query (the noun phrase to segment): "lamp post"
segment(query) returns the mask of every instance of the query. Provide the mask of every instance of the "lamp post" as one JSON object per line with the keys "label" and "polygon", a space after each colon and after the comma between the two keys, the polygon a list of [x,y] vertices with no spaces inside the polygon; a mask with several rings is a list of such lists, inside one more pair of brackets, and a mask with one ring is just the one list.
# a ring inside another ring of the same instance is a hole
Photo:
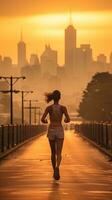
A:
{"label": "lamp post", "polygon": [[20,91],[13,90],[13,87],[15,84],[19,79],[24,79],[22,80],[26,79],[24,76],[20,77],[12,77],[14,76],[7,77],[1,76],[0,79],[4,79],[8,84],[10,88],[9,89],[8,91],[2,91],[2,92],[6,93],[4,92],[9,93],[10,93],[10,124],[13,124],[13,93],[17,93]]}
{"label": "lamp post", "polygon": [[[35,111],[34,109],[34,122],[36,125],[37,118],[36,117],[38,113],[38,124],[40,124],[40,120],[41,112],[41,107],[34,107]],[[36,111],[39,110],[38,112]]]}
{"label": "lamp post", "polygon": [[31,117],[32,113],[32,109],[33,109],[37,108],[32,106],[32,102],[38,102],[38,100],[24,100],[29,102],[29,106],[28,107],[24,107],[24,108],[29,110],[29,123],[31,126],[32,122],[32,115]]}
{"label": "lamp post", "polygon": [[[40,107],[36,107],[34,115],[35,122],[36,124],[36,115],[38,115],[38,124],[40,124],[41,111],[43,109]],[[38,113],[37,111],[38,109]]]}
{"label": "lamp post", "polygon": [[22,118],[21,119],[23,125],[24,123],[24,100],[25,102],[24,98],[25,94],[28,95],[26,94],[33,93],[33,91],[21,91],[21,93],[22,103],[21,101],[22,105],[21,109],[22,111]]}

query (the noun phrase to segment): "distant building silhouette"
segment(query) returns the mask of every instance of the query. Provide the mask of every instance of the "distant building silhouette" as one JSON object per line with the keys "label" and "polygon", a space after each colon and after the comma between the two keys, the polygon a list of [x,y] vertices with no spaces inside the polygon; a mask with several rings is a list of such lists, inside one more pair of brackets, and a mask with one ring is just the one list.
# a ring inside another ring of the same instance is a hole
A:
{"label": "distant building silhouette", "polygon": [[22,36],[22,32],[21,34],[21,39],[19,43],[18,44],[18,66],[22,67],[26,65],[26,46],[25,41],[24,43]]}
{"label": "distant building silhouette", "polygon": [[30,58],[30,62],[31,63],[27,64],[21,68],[21,75],[27,77],[26,82],[27,87],[31,86],[30,87],[31,90],[33,88],[31,88],[33,84],[36,88],[37,86],[39,83],[39,82],[41,75],[41,68],[39,60],[37,55],[35,54],[31,54]]}
{"label": "distant building silhouette", "polygon": [[57,73],[57,51],[51,49],[50,45],[46,45],[45,48],[45,49],[42,55],[41,56],[41,66],[43,76],[45,74],[53,75],[54,77]]}
{"label": "distant building silhouette", "polygon": [[99,54],[97,57],[97,62],[102,65],[106,65],[106,63],[107,57],[103,54]]}
{"label": "distant building silhouette", "polygon": [[60,78],[65,78],[65,67],[63,66],[59,66],[58,64],[57,71],[57,76]]}
{"label": "distant building silhouette", "polygon": [[111,51],[110,58],[110,64],[112,67],[112,53]]}
{"label": "distant building silhouette", "polygon": [[40,66],[41,65],[27,65],[21,68],[21,75],[27,77],[26,83],[28,80],[28,82],[31,81],[30,84],[32,82],[33,83],[38,80],[36,79],[40,77],[40,71],[41,73]]}
{"label": "distant building silhouette", "polygon": [[[8,121],[9,113],[9,109],[10,95],[8,94],[4,94],[0,95],[0,122],[2,123],[6,123]],[[9,86],[6,81],[0,81],[0,91],[3,90],[5,91],[6,89],[6,91],[9,90]]]}
{"label": "distant building silhouette", "polygon": [[7,67],[12,67],[12,59],[9,57],[4,57],[2,64],[3,66],[9,68]]}
{"label": "distant building silhouette", "polygon": [[6,74],[6,76],[10,74],[13,74],[13,69],[12,58],[11,58],[7,56],[3,58],[1,56],[0,65],[0,74],[5,76]]}
{"label": "distant building silhouette", "polygon": [[30,59],[30,65],[39,65],[40,63],[39,64],[39,59],[37,55],[35,54],[31,54]]}
{"label": "distant building silhouette", "polygon": [[91,44],[81,44],[79,49],[78,47],[76,50],[76,72],[77,76],[79,76],[83,74],[85,75],[89,69],[90,68],[92,68],[93,60],[92,49],[90,45]]}
{"label": "distant building silhouette", "polygon": [[72,26],[74,25],[69,25],[65,30],[65,66],[67,75],[73,75],[75,71],[75,62],[76,46],[76,29]]}

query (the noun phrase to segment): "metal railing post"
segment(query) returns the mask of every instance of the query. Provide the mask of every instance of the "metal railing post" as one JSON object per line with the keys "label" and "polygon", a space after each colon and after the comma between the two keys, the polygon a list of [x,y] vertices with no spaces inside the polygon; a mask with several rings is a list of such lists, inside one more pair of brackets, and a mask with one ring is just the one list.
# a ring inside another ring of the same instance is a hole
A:
{"label": "metal railing post", "polygon": [[2,132],[1,137],[1,152],[4,152],[4,127],[5,126],[1,125],[2,130],[1,134]]}

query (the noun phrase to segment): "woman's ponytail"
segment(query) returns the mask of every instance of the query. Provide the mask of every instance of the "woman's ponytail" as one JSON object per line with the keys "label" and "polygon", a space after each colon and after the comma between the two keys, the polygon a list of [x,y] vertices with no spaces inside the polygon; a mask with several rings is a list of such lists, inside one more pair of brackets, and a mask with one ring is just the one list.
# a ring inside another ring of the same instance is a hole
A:
{"label": "woman's ponytail", "polygon": [[60,97],[61,99],[61,94],[59,90],[55,90],[51,93],[45,93],[45,99],[47,103],[48,103],[53,100],[55,101],[59,101]]}
{"label": "woman's ponytail", "polygon": [[45,99],[47,103],[48,103],[53,100],[53,93],[45,93]]}

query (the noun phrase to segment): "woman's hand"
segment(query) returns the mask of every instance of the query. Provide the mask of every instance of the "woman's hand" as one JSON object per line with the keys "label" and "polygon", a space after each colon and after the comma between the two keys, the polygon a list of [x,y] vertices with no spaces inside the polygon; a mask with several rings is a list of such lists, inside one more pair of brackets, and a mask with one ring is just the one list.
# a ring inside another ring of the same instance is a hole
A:
{"label": "woman's hand", "polygon": [[67,123],[71,122],[70,121],[70,118],[66,107],[62,108],[64,109],[63,112],[65,116],[64,122]]}
{"label": "woman's hand", "polygon": [[70,121],[70,119],[69,121],[66,117],[64,120],[65,123],[69,123]]}
{"label": "woman's hand", "polygon": [[42,123],[47,124],[48,123],[47,119],[43,120],[42,119]]}

